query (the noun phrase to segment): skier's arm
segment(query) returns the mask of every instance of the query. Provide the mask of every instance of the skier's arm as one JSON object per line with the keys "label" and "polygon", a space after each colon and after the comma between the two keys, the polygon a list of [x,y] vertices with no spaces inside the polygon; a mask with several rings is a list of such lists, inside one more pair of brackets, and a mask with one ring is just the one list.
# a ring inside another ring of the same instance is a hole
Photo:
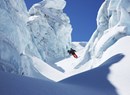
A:
{"label": "skier's arm", "polygon": [[77,50],[73,49],[74,52],[77,52],[75,51]]}

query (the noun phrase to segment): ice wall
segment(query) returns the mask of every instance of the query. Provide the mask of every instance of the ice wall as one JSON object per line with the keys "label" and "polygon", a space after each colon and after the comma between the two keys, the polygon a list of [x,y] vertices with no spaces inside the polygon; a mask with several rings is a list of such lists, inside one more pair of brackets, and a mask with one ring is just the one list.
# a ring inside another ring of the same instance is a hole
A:
{"label": "ice wall", "polygon": [[67,51],[70,47],[71,39],[71,33],[72,29],[69,18],[64,12],[63,14],[63,8],[65,7],[66,3],[64,0],[45,0],[33,5],[29,11],[29,15],[30,15],[28,23],[28,27],[30,30],[32,39],[36,46],[39,52],[42,57],[43,60],[48,63],[52,65],[53,65],[53,63],[61,59],[65,58],[66,54],[67,56]]}
{"label": "ice wall", "polygon": [[[27,63],[27,62],[31,63],[31,61],[27,59],[24,58],[26,57],[23,57],[23,53],[34,55],[38,56],[36,57],[40,57],[40,56],[36,48],[33,44],[31,38],[29,30],[28,32],[27,23],[28,17],[29,17],[24,0],[0,0],[0,70],[2,71],[14,73],[21,74],[29,69],[31,69],[30,68]],[[29,75],[29,73],[27,72],[25,73]],[[24,68],[25,67],[27,68]]]}
{"label": "ice wall", "polygon": [[63,0],[45,0],[38,3],[33,6],[32,7],[28,13],[24,0],[0,0],[0,71],[2,71],[20,74],[28,76],[32,76],[36,77],[39,76],[33,65],[34,65],[31,56],[35,56],[41,59],[51,65],[55,65],[53,63],[66,57],[67,55],[67,51],[70,47],[71,40],[71,36],[72,26],[71,28],[69,17],[63,12],[64,6],[65,8],[66,2]]}
{"label": "ice wall", "polygon": [[129,35],[130,35],[130,21],[129,23],[130,17],[130,8],[129,3],[130,5],[130,0],[105,0],[101,7],[100,8],[97,17],[97,28],[93,34],[90,40],[86,46],[86,51],[84,59],[89,59],[86,61],[90,61],[92,59],[93,61],[101,58],[104,52],[118,40],[123,37]]}

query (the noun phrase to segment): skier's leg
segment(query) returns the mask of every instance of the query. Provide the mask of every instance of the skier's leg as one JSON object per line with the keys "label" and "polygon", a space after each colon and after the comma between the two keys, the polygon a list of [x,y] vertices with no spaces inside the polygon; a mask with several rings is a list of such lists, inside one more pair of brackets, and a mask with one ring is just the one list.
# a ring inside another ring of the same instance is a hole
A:
{"label": "skier's leg", "polygon": [[78,58],[79,57],[75,54],[73,54],[74,58]]}
{"label": "skier's leg", "polygon": [[75,53],[75,57],[78,58],[78,57]]}

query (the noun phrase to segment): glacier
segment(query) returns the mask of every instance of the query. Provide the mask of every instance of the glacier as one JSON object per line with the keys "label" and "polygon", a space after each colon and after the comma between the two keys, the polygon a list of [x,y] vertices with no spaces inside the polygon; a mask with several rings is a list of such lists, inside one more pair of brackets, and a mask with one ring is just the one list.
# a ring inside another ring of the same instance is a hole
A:
{"label": "glacier", "polygon": [[[69,17],[62,11],[66,5],[66,0],[44,0],[40,2],[33,5],[28,11],[25,4],[24,0],[1,0],[0,3],[0,61],[0,76],[3,76],[0,79],[0,84],[2,84],[0,88],[0,92],[4,94],[1,95],[7,95],[8,92],[4,90],[3,86],[13,93],[10,95],[14,95],[19,92],[19,95],[23,95],[23,94],[20,90],[21,88],[25,91],[33,86],[33,91],[29,90],[25,92],[24,95],[33,94],[37,93],[49,95],[56,93],[56,95],[73,95],[71,94],[80,95],[87,95],[85,94],[94,95],[105,95],[106,93],[109,95],[129,95],[130,81],[129,69],[130,63],[129,65],[130,60],[129,58],[130,54],[129,50],[130,46],[128,42],[130,39],[130,5],[130,0],[105,0],[101,6],[98,12],[97,17],[97,28],[88,42],[72,42],[71,39],[72,26]],[[71,48],[71,47],[75,48],[79,57],[78,59],[73,58],[73,57],[68,55],[67,50]],[[19,89],[14,91],[17,86],[15,85],[7,86],[12,82],[15,84],[22,84],[25,86],[25,90],[18,85]],[[39,88],[36,83],[40,84],[43,89]],[[13,78],[19,82],[8,80]],[[45,88],[52,88],[52,92]],[[3,72],[14,73],[12,74],[8,74]],[[32,77],[34,78],[28,78],[24,76]],[[6,79],[9,82],[6,85]],[[58,90],[60,87],[61,91]],[[29,84],[27,87],[27,82]],[[9,89],[12,87],[11,91]],[[38,88],[36,92],[36,87]],[[21,75],[17,76],[16,74]],[[22,80],[22,83],[19,81]],[[32,85],[36,85],[35,87]],[[42,86],[45,85],[46,87]]]}
{"label": "glacier", "polygon": [[[29,19],[27,23],[28,25],[29,30],[30,30],[33,42],[37,48],[43,60],[47,63],[52,65],[56,62],[64,58],[68,55],[66,51],[71,47],[71,33],[72,29],[69,18],[68,17],[64,12],[63,14],[63,8],[65,7],[65,3],[66,4],[64,0],[58,0],[60,1],[52,0],[44,0],[46,1],[42,1],[39,3],[35,4],[30,8],[29,13]],[[53,4],[54,6],[51,5]],[[63,6],[64,4],[64,7]]]}
{"label": "glacier", "polygon": [[[66,51],[71,47],[71,33],[72,29],[69,18],[63,11],[64,8],[66,4],[67,3],[63,0],[56,1],[48,0],[42,1],[32,6],[29,11],[27,9],[24,0],[21,1],[17,0],[1,0],[0,3],[0,14],[1,12],[0,18],[1,22],[0,23],[0,37],[1,35],[0,41],[1,43],[0,48],[1,46],[0,53],[0,59],[1,63],[0,65],[1,71],[16,73],[22,75],[34,77],[38,76],[37,75],[37,71],[34,67],[31,59],[30,56],[35,56],[42,60],[53,67],[58,69],[58,68],[54,63],[62,59],[67,57],[68,55]],[[54,5],[56,6],[51,6],[55,3],[58,3]]]}

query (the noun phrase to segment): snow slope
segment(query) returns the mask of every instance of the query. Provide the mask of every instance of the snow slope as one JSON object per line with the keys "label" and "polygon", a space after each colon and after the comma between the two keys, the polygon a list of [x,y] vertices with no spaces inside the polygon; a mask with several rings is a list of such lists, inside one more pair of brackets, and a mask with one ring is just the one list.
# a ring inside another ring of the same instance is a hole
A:
{"label": "snow slope", "polygon": [[57,83],[49,81],[34,79],[20,76],[12,75],[5,73],[1,73],[0,71],[0,76],[3,78],[0,78],[0,83],[1,83],[0,87],[0,91],[2,95],[9,95],[7,94],[12,95],[73,95],[71,94],[76,95],[86,95],[87,93],[91,95],[93,95],[97,93],[101,95],[104,95],[104,92],[100,92],[96,90],[94,92],[91,88],[87,90],[86,91],[86,87],[82,87],[77,85],[68,84],[64,83]]}
{"label": "snow slope", "polygon": [[[74,59],[73,57],[69,57],[64,60],[60,61],[56,63],[55,64],[60,67],[65,71],[64,74],[68,76],[64,78],[71,77],[62,81],[69,84],[73,83],[73,85],[80,85],[85,86],[89,84],[87,83],[90,83],[89,87],[96,87],[102,91],[106,91],[107,90],[108,95],[128,95],[130,94],[129,89],[130,84],[129,69],[130,66],[129,61],[130,63],[129,56],[130,56],[129,49],[130,45],[126,43],[130,40],[129,34],[130,32],[129,28],[130,24],[128,20],[129,18],[130,20],[129,10],[129,6],[125,6],[129,3],[127,0],[124,1],[120,0],[120,2],[119,2],[111,0],[110,1],[106,0],[101,7],[98,14],[97,19],[97,25],[98,25],[96,30],[89,41],[84,49],[76,53],[80,56],[78,59]],[[88,73],[88,75],[84,76],[84,73],[79,76],[75,74],[81,73],[82,72]],[[119,3],[115,5],[115,2]],[[52,79],[53,81],[53,77],[49,77]],[[82,80],[83,82],[84,83],[80,83]],[[116,16],[116,20],[114,19]],[[95,80],[97,77],[97,81]],[[72,76],[75,75],[77,76]],[[59,81],[61,80],[60,78]],[[110,91],[108,90],[111,89]]]}
{"label": "snow slope", "polygon": [[[130,77],[129,72],[130,72],[129,68],[130,66],[129,61],[130,63],[129,55],[130,57],[130,52],[128,52],[130,45],[126,43],[129,39],[130,41],[130,36],[126,36],[117,41],[115,44],[105,51],[100,61],[100,63],[101,65],[96,68],[83,73],[80,72],[83,72],[84,69],[88,70],[87,69],[87,67],[85,69],[84,65],[82,68],[78,69],[79,71],[74,70],[74,66],[78,63],[79,60],[72,57],[71,57],[60,62],[62,65],[65,71],[65,73],[54,72],[53,68],[49,68],[44,66],[43,67],[39,66],[37,67],[46,68],[46,70],[48,72],[41,71],[44,69],[35,68],[39,69],[42,74],[55,81],[61,80],[61,82],[66,82],[64,83],[70,84],[82,86],[87,86],[91,88],[95,89],[102,92],[109,93],[108,95],[129,95],[130,93],[129,89],[130,87]],[[77,74],[77,73],[81,73],[75,76],[73,76],[71,76]],[[41,63],[39,62],[35,60],[37,63]],[[66,78],[69,77],[71,78],[66,79],[64,78]],[[66,80],[63,80],[61,79],[65,79]],[[89,62],[88,65],[90,65]],[[47,75],[44,74],[48,73],[47,74]],[[57,76],[58,74],[58,78]],[[96,79],[98,80],[95,80]],[[115,94],[112,94],[113,93]]]}
{"label": "snow slope", "polygon": [[[1,7],[0,8],[2,15],[0,15],[0,19],[2,23],[0,23],[0,29],[1,33],[0,38],[0,70],[2,71],[9,72],[41,79],[43,80],[28,78],[24,77],[6,73],[0,72],[0,94],[5,95],[11,94],[12,95],[37,95],[37,94],[41,95],[45,94],[46,95],[88,95],[130,95],[130,73],[129,75],[130,69],[130,58],[129,60],[130,52],[129,53],[130,44],[127,43],[130,39],[130,13],[129,0],[105,0],[99,10],[97,17],[97,28],[93,34],[91,38],[85,47],[80,47],[81,45],[77,44],[78,51],[75,53],[80,57],[76,59],[71,56],[67,55],[67,49],[71,47],[71,39],[70,34],[72,30],[69,18],[62,11],[65,5],[64,0],[45,0],[35,5],[30,9],[29,14],[29,19],[28,16],[27,11],[23,1],[19,2],[22,3],[17,5],[18,1],[16,2],[13,0],[8,2],[7,0],[1,0],[0,3]],[[7,21],[9,21],[10,26],[7,28]],[[56,5],[52,6],[54,3],[58,3]],[[15,23],[14,17],[16,19]],[[62,60],[60,59],[65,58]]]}
{"label": "snow slope", "polygon": [[[87,44],[85,48],[85,53],[82,54],[83,57],[79,63],[76,68],[78,68],[83,65],[88,64],[88,63],[91,64],[91,68],[89,69],[96,67],[100,65],[100,61],[104,53],[107,49],[113,45],[121,38],[126,36],[130,34],[130,30],[129,28],[130,24],[128,20],[129,18],[130,20],[129,10],[129,6],[126,7],[126,6],[129,2],[127,0],[121,1],[116,3],[118,4],[113,3],[117,1],[109,0],[104,1],[104,2],[99,10],[97,17],[97,28],[93,34],[91,38]],[[118,20],[112,20],[114,16],[118,18]],[[114,24],[113,25],[113,26],[110,25]]]}
{"label": "snow slope", "polygon": [[[116,90],[119,94],[120,95],[129,95],[130,93],[130,89],[129,91],[130,85],[130,74],[127,72],[130,72],[130,68],[129,70],[130,65],[130,63],[129,65],[130,59],[129,60],[130,53],[129,51],[130,45],[126,42],[130,40],[130,36],[127,36],[122,38],[118,41],[116,41],[118,42],[114,44],[116,45],[114,45],[105,52],[101,60],[104,61],[105,58],[109,58],[109,57],[117,54],[121,54],[125,57],[121,60],[116,64],[115,64],[110,67],[109,68],[111,72],[110,71],[110,75],[108,75],[108,79],[112,84],[113,85],[115,86]],[[116,60],[115,58],[114,60]]]}
{"label": "snow slope", "polygon": [[71,45],[71,47],[77,51],[81,50],[82,49],[86,46],[87,42],[72,42]]}
{"label": "snow slope", "polygon": [[[119,41],[118,41],[110,48],[105,52],[104,57],[107,57],[108,59],[104,61],[102,65],[96,68],[80,74],[78,74],[72,77],[66,79],[59,82],[58,83],[46,80],[41,80],[29,78],[21,76],[18,76],[1,72],[0,73],[1,78],[0,79],[0,91],[2,95],[30,95],[28,94],[34,95],[38,94],[39,95],[73,95],[71,94],[78,95],[88,95],[86,94],[93,95],[129,95],[130,93],[129,86],[130,86],[129,82],[130,78],[130,75],[128,74],[130,71],[129,66],[130,68],[129,60],[130,62],[129,58],[130,52],[127,52],[126,47],[126,45],[129,50],[130,45],[125,43],[129,40],[130,40],[130,36],[129,36],[121,38]],[[55,72],[51,72],[51,73],[55,73],[53,77],[55,77],[56,73]],[[120,45],[120,48],[116,48],[119,47]],[[114,52],[113,50],[114,48]],[[50,90],[51,88],[51,92]]]}

